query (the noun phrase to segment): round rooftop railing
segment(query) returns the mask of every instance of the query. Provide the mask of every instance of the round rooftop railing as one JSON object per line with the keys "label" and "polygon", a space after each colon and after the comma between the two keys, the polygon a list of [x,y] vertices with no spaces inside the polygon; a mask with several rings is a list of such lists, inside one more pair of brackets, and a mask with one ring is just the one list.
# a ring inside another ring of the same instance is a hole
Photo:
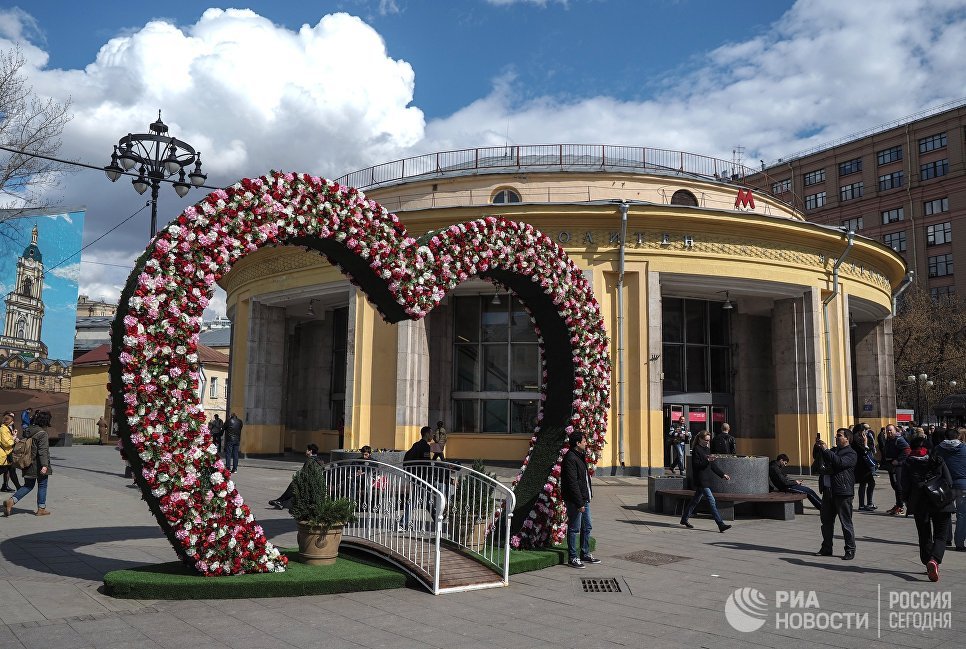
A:
{"label": "round rooftop railing", "polygon": [[393,184],[422,177],[438,177],[480,172],[512,171],[521,169],[594,170],[617,170],[629,172],[682,174],[706,180],[743,183],[746,176],[762,177],[762,172],[735,162],[686,152],[642,147],[607,145],[568,144],[546,145],[512,145],[445,151],[406,158],[377,165],[349,173],[336,180],[341,184],[363,189]]}

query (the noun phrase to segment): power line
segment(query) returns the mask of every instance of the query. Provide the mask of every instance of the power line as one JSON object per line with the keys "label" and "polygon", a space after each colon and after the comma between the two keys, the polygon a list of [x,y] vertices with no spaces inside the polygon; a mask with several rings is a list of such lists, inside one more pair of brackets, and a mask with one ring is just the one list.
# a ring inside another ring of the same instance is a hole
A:
{"label": "power line", "polygon": [[[51,161],[66,165],[76,166],[103,172],[105,167],[92,165],[87,163],[64,159],[5,146],[0,144],[0,149],[12,153]],[[138,178],[139,174],[121,170],[120,174],[123,175]],[[220,187],[204,185],[199,185],[195,187],[208,189],[212,190],[221,189]],[[161,178],[159,181],[171,184],[177,181]]]}
{"label": "power line", "polygon": [[104,238],[112,232],[117,229],[136,216],[150,205],[150,201],[133,213],[100,236],[79,250],[66,257],[56,264],[45,270],[44,274],[65,263],[85,250]]}

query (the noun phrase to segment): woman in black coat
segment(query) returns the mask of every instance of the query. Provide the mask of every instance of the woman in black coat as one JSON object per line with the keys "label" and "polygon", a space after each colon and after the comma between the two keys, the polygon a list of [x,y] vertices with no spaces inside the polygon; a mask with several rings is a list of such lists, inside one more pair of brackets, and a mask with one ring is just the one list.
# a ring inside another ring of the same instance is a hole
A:
{"label": "woman in black coat", "polygon": [[870,450],[868,446],[868,438],[864,430],[853,431],[851,445],[857,456],[855,471],[855,480],[858,486],[859,511],[873,511],[877,509],[873,502],[873,494],[875,486],[875,477],[865,458]]}
{"label": "woman in black coat", "polygon": [[951,526],[951,515],[955,508],[955,498],[945,507],[939,507],[934,504],[921,484],[930,477],[939,474],[943,475],[948,485],[952,485],[951,475],[941,456],[937,454],[928,454],[925,445],[925,434],[915,436],[911,442],[912,453],[907,457],[901,476],[903,496],[909,511],[913,514],[918,532],[921,562],[925,565],[930,580],[936,583],[939,579],[939,566],[942,561]]}

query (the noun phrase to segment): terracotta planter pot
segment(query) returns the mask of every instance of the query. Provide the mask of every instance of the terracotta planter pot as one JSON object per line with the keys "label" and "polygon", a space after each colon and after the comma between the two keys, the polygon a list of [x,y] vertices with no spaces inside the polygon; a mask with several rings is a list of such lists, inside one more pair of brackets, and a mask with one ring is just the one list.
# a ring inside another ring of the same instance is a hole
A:
{"label": "terracotta planter pot", "polygon": [[299,549],[299,561],[308,565],[329,565],[334,564],[337,558],[344,525],[333,525],[323,532],[321,528],[298,522],[298,533],[297,537]]}

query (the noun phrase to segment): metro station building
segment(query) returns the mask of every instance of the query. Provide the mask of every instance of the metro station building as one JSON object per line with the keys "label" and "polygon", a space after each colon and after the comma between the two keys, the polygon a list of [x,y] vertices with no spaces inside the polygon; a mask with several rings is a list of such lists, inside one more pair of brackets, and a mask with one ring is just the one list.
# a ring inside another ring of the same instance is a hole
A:
{"label": "metro station building", "polygon": [[[608,436],[599,470],[608,475],[622,465],[628,474],[659,472],[666,466],[664,437],[670,421],[684,414],[694,432],[730,423],[741,454],[789,454],[793,466],[809,466],[814,438],[861,419],[878,427],[895,416],[891,321],[894,295],[907,284],[906,262],[887,246],[839,228],[807,222],[799,210],[760,189],[749,190],[740,180],[753,172],[730,162],[676,151],[593,145],[545,145],[471,149],[419,156],[353,172],[338,181],[358,188],[399,216],[412,236],[492,214],[530,223],[558,242],[591,279],[611,340],[612,381]],[[223,279],[232,327],[229,405],[246,423],[241,447],[244,453],[279,453],[313,441],[323,448],[409,448],[421,426],[443,421],[449,432],[446,457],[517,461],[525,456],[538,409],[542,377],[537,337],[519,300],[481,279],[464,282],[422,321],[388,325],[349,280],[317,254],[295,247],[261,249],[239,261]]]}

